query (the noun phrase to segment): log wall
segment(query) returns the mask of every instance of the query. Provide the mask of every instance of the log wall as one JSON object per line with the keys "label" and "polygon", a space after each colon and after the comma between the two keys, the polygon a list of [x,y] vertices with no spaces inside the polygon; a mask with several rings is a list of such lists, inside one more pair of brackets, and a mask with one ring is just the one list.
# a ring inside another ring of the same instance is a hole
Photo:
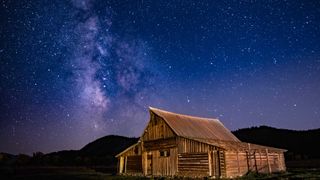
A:
{"label": "log wall", "polygon": [[[218,178],[222,177],[226,177],[226,172],[224,150],[220,148],[200,142],[192,140],[185,138],[179,137],[177,138],[178,156],[178,174],[184,176],[189,176],[193,177],[202,176],[214,176]],[[194,159],[194,164],[190,165],[190,171],[187,172],[188,167],[184,165],[180,158],[185,159],[182,161],[193,161]],[[198,159],[192,156],[197,156],[197,154],[201,154]],[[198,167],[195,165],[199,165]],[[183,165],[183,167],[180,166]]]}
{"label": "log wall", "polygon": [[178,156],[178,175],[183,176],[188,176],[195,177],[199,176],[200,177],[209,176],[209,164],[208,153],[180,153]]}

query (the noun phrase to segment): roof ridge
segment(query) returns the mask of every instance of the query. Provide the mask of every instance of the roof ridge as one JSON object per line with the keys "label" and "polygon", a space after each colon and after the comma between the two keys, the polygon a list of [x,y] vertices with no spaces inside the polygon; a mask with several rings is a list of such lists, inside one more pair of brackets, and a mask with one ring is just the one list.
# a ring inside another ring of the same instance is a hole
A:
{"label": "roof ridge", "polygon": [[154,110],[158,111],[162,111],[164,113],[168,113],[170,114],[182,116],[191,118],[195,118],[195,120],[213,120],[218,122],[222,124],[220,120],[217,118],[213,118],[201,117],[197,116],[189,115],[178,113],[173,112],[164,110],[157,108],[156,108],[149,106],[149,108],[152,112]]}

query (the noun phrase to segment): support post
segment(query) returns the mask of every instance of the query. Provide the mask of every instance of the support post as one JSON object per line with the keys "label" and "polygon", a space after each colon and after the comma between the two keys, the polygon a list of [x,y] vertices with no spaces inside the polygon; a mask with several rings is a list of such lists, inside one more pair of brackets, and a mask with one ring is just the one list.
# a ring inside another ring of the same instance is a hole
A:
{"label": "support post", "polygon": [[125,162],[124,165],[125,163],[124,169],[124,173],[127,173],[127,155],[125,158]]}
{"label": "support post", "polygon": [[261,169],[261,166],[263,166],[262,162],[262,158],[261,151],[260,149],[259,152],[260,161],[259,165]]}
{"label": "support post", "polygon": [[251,159],[251,146],[249,142],[248,144],[248,157],[247,155],[248,159],[248,163],[249,161],[248,166],[248,170],[251,171],[252,166],[251,168],[252,164]]}
{"label": "support post", "polygon": [[267,162],[268,166],[268,172],[271,173],[271,168],[270,164],[269,159],[268,149],[266,149]]}
{"label": "support post", "polygon": [[255,171],[258,173],[257,163],[256,158],[256,151],[254,151],[254,157],[255,167]]}
{"label": "support post", "polygon": [[209,151],[208,154],[208,159],[209,173],[210,178],[212,175],[212,151]]}
{"label": "support post", "polygon": [[237,159],[238,173],[239,177],[241,175],[240,172],[241,172],[240,169],[239,154],[238,149],[236,153],[237,155]]}
{"label": "support post", "polygon": [[147,152],[143,152],[142,155],[142,161],[143,173],[145,177],[147,174],[147,170],[148,166],[147,161]]}
{"label": "support post", "polygon": [[280,171],[284,170],[282,169],[282,165],[281,156],[279,152],[278,155],[278,167],[279,171]]}
{"label": "support post", "polygon": [[217,156],[216,151],[217,153],[217,149],[216,149],[212,151],[212,176],[216,178],[218,173],[217,171],[218,169]]}
{"label": "support post", "polygon": [[119,170],[119,174],[123,173],[124,159],[124,157],[122,156],[120,156]]}

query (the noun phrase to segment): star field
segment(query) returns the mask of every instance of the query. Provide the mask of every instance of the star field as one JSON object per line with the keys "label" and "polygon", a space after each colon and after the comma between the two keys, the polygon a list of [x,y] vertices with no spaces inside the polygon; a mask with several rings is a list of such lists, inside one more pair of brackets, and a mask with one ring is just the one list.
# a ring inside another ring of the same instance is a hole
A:
{"label": "star field", "polygon": [[37,151],[49,152],[65,149],[78,149],[97,138],[110,134],[116,134],[128,136],[139,136],[148,120],[148,107],[152,106],[176,112],[206,117],[218,118],[231,130],[253,126],[266,125],[279,128],[296,129],[320,128],[320,27],[320,2],[314,1],[158,1],[139,0],[135,1],[69,0],[56,2],[23,0],[19,1],[1,0],[0,9],[0,140],[0,151],[15,153],[31,153]]}

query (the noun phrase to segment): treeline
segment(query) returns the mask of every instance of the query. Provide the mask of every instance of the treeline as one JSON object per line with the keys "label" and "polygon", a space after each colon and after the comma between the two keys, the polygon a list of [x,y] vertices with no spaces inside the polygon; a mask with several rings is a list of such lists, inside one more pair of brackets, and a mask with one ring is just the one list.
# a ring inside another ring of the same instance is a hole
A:
{"label": "treeline", "polygon": [[11,165],[18,166],[106,166],[111,165],[116,163],[116,159],[112,155],[98,156],[92,156],[84,155],[77,151],[62,151],[64,152],[59,152],[48,154],[44,154],[40,152],[35,153],[31,156],[24,154],[15,155],[11,155],[3,153],[0,154],[0,166],[13,166]]}
{"label": "treeline", "polygon": [[320,129],[306,130],[302,131],[282,129],[278,129],[266,126],[259,126],[261,127],[256,127],[241,129],[233,132],[235,136],[237,136],[241,141],[258,144],[275,147],[286,149],[289,150],[285,153],[285,157],[287,161],[293,160],[320,159],[320,148],[319,144],[320,140]]}

